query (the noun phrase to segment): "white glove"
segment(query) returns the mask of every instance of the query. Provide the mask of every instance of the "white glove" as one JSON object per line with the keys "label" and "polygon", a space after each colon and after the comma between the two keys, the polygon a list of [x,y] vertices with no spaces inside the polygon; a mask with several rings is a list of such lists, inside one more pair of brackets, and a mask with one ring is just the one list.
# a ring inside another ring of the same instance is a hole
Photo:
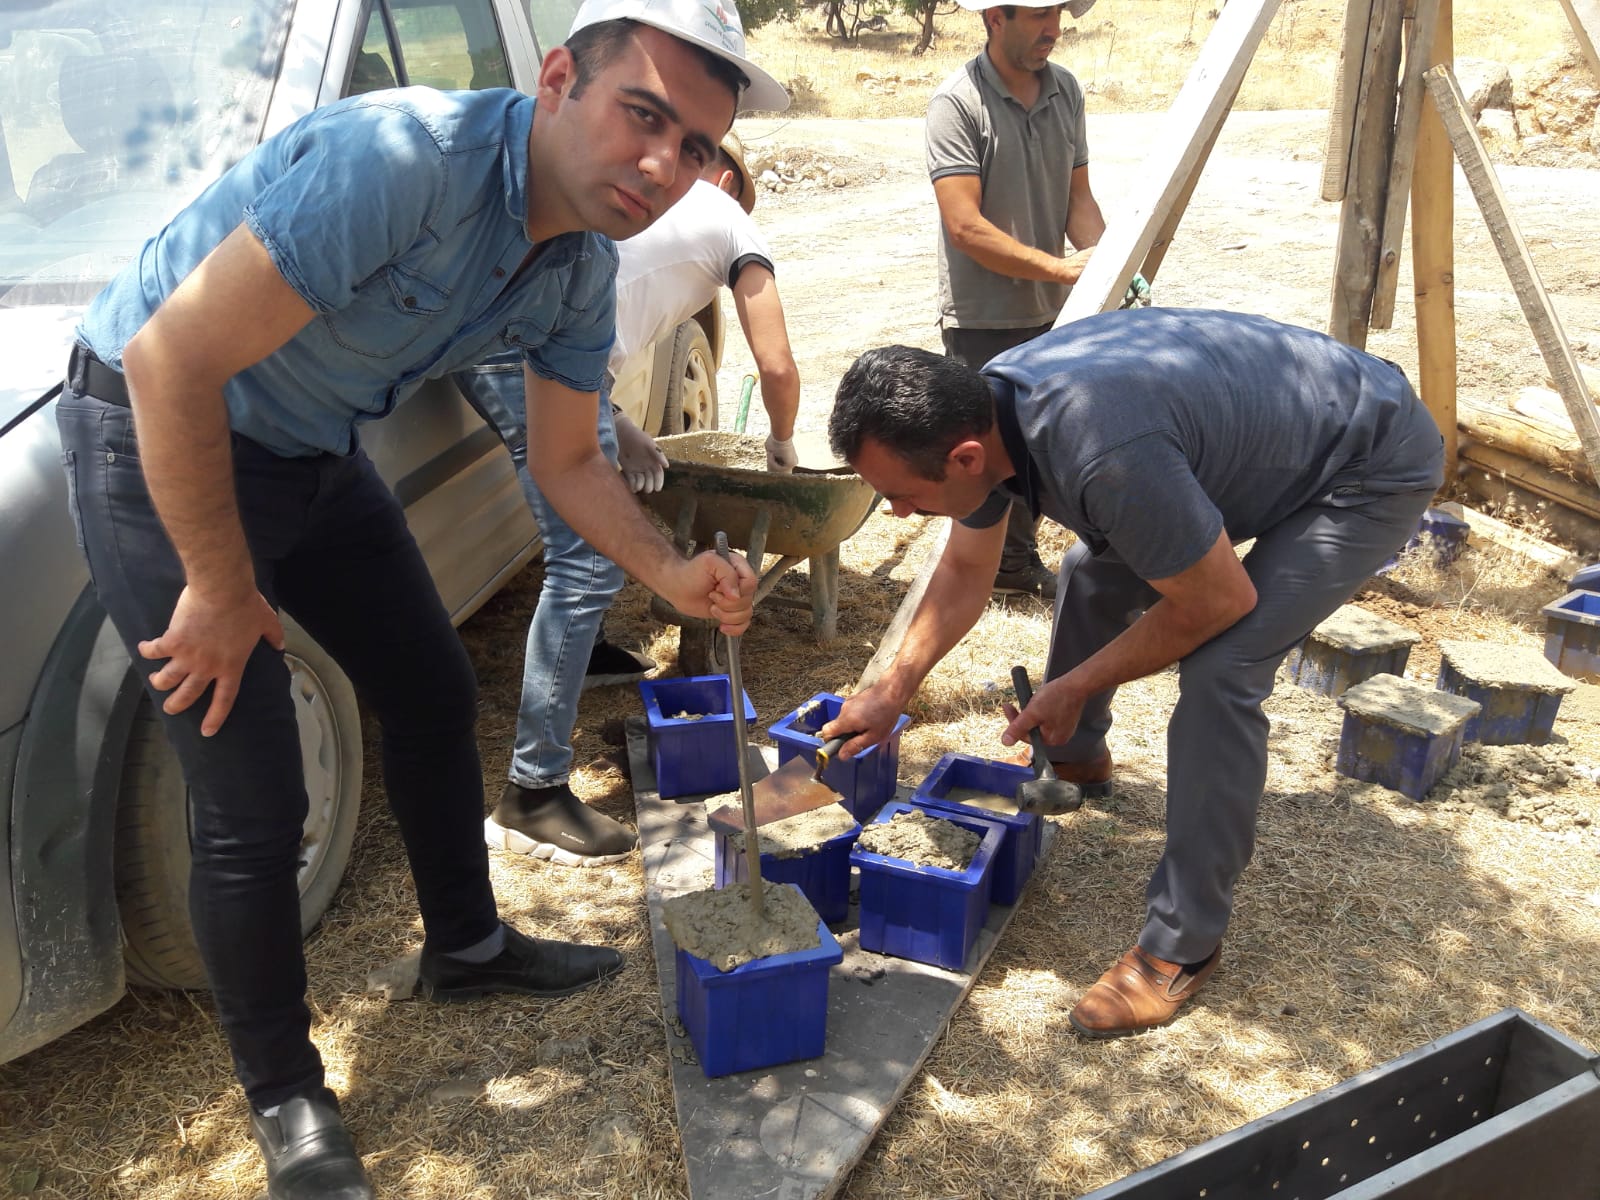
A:
{"label": "white glove", "polygon": [[799,461],[792,439],[778,439],[770,434],[765,440],[768,472],[783,474],[792,473]]}
{"label": "white glove", "polygon": [[653,492],[661,489],[668,461],[653,439],[622,412],[614,412],[614,422],[618,447],[618,466],[632,492]]}

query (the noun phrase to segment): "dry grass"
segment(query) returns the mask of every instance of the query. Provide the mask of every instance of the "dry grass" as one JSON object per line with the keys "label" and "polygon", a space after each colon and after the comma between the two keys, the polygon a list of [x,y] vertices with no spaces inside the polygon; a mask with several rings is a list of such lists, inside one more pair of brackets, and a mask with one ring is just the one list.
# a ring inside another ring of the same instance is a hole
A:
{"label": "dry grass", "polygon": [[[825,36],[820,6],[791,21],[774,23],[752,32],[749,45],[763,66],[789,85],[794,95],[793,115],[844,117],[922,116],[934,88],[983,46],[979,16],[961,9],[938,18],[936,41],[924,56],[911,55],[921,26],[897,9],[886,11],[887,28],[881,32],[862,31],[852,44]],[[1091,111],[1105,113],[1165,109],[1177,95],[1214,22],[1217,5],[1205,0],[1107,0],[1067,27],[1053,59],[1073,71],[1089,94]],[[1342,35],[1344,4],[1331,0],[1283,0],[1252,62],[1236,105],[1245,110],[1318,109],[1330,104]],[[1527,66],[1574,40],[1560,5],[1553,0],[1518,6],[1514,21],[1500,0],[1457,0],[1454,6],[1455,53]]]}
{"label": "dry grass", "polygon": [[[1166,723],[1177,681],[1166,672],[1122,689],[1111,739],[1124,783],[1116,796],[1061,822],[1056,845],[981,979],[847,1185],[846,1196],[1076,1196],[1515,1003],[1588,1045],[1600,1044],[1600,983],[1588,967],[1600,952],[1600,842],[1592,828],[1555,833],[1484,811],[1422,806],[1330,771],[1341,712],[1329,701],[1284,684],[1272,700],[1273,754],[1255,861],[1242,882],[1223,967],[1193,1010],[1171,1028],[1126,1043],[1084,1044],[1069,1033],[1067,1009],[1138,930],[1144,884],[1162,846]],[[309,947],[316,1035],[383,1196],[432,1200],[574,1196],[683,1197],[685,1189],[638,861],[590,873],[495,857],[495,885],[507,914],[528,929],[622,946],[630,965],[610,986],[555,1003],[498,1000],[458,1007],[384,1003],[363,993],[367,970],[419,944],[411,886],[371,762],[366,811],[348,882]],[[136,993],[93,1023],[0,1070],[0,1180],[43,1174],[32,1195],[89,1200],[249,1197],[262,1185],[257,1158],[243,1134],[244,1110],[203,997]],[[743,649],[746,681],[764,725],[818,691],[848,691],[933,535],[933,522],[876,516],[844,547],[840,640],[814,647],[807,613],[764,605]],[[902,744],[901,778],[917,779],[949,748],[1000,757],[998,709],[1012,662],[1041,663],[1049,628],[1043,606],[1016,600],[990,607],[977,630],[928,680]],[[1412,665],[1428,679],[1439,636],[1484,636],[1537,645],[1528,603],[1549,591],[1504,552],[1474,551],[1448,572],[1411,562],[1362,602],[1426,632]],[[502,776],[514,713],[522,640],[540,574],[533,567],[464,628],[483,684],[481,744],[491,787]],[[629,819],[632,799],[603,735],[611,719],[639,711],[634,689],[613,687],[584,697],[577,748],[580,790],[607,812]],[[1589,766],[1600,763],[1600,703],[1586,687],[1564,707],[1557,753]],[[628,587],[609,629],[672,665],[676,632],[652,621],[643,589]],[[1572,798],[1600,821],[1595,789],[1583,782]],[[804,572],[795,571],[781,589],[804,596]],[[1046,532],[1045,555],[1059,554],[1065,535]]]}

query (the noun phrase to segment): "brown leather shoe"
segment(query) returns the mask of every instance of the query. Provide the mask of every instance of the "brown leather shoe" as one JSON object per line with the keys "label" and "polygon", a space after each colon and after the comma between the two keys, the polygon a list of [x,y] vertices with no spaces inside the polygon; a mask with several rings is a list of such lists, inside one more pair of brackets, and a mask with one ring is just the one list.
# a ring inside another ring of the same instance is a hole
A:
{"label": "brown leather shoe", "polygon": [[1085,798],[1105,798],[1113,793],[1113,762],[1110,754],[1107,750],[1100,757],[1082,762],[1052,762],[1051,766],[1058,778],[1078,785]]}
{"label": "brown leather shoe", "polygon": [[1135,946],[1094,983],[1068,1016],[1073,1027],[1081,1036],[1098,1039],[1126,1036],[1163,1025],[1173,1019],[1182,1005],[1199,991],[1220,961],[1220,947],[1195,970],[1162,960]]}

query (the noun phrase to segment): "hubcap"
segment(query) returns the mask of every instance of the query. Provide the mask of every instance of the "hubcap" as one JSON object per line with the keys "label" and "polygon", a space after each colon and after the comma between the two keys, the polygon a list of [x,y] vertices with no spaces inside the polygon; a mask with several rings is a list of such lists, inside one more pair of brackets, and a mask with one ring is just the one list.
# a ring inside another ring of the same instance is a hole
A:
{"label": "hubcap", "polygon": [[296,714],[309,805],[301,842],[298,884],[302,895],[310,888],[326,861],[339,810],[342,779],[342,747],[338,725],[322,681],[306,663],[292,655],[285,655],[291,678],[291,692]]}

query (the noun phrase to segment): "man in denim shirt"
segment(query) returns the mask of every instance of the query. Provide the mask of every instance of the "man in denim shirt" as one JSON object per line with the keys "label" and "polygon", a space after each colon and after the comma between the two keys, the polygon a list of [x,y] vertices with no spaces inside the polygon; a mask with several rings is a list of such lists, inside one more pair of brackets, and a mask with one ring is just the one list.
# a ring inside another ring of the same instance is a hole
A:
{"label": "man in denim shirt", "polygon": [[420,383],[510,348],[523,354],[532,474],[584,537],[678,606],[739,633],[748,623],[755,578],[743,561],[684,560],[643,513],[596,443],[597,395],[613,333],[614,239],[640,232],[687,191],[729,127],[738,103],[783,108],[783,89],[745,60],[737,14],[690,0],[589,0],[568,43],[545,56],[534,98],[507,90],[447,94],[420,88],[369,94],[317,110],[261,145],[170,222],[94,303],[81,326],[58,416],[77,520],[97,593],[163,710],[165,729],[183,765],[192,807],[191,918],[276,1200],[373,1195],[310,1038],[296,871],[307,801],[277,608],[287,610],[343,668],[382,727],[386,790],[407,847],[425,930],[419,988],[429,999],[467,999],[498,991],[557,997],[586,987],[623,966],[615,950],[530,938],[500,922],[488,875],[472,669],[395,500],[360,449],[357,424],[386,415]]}

